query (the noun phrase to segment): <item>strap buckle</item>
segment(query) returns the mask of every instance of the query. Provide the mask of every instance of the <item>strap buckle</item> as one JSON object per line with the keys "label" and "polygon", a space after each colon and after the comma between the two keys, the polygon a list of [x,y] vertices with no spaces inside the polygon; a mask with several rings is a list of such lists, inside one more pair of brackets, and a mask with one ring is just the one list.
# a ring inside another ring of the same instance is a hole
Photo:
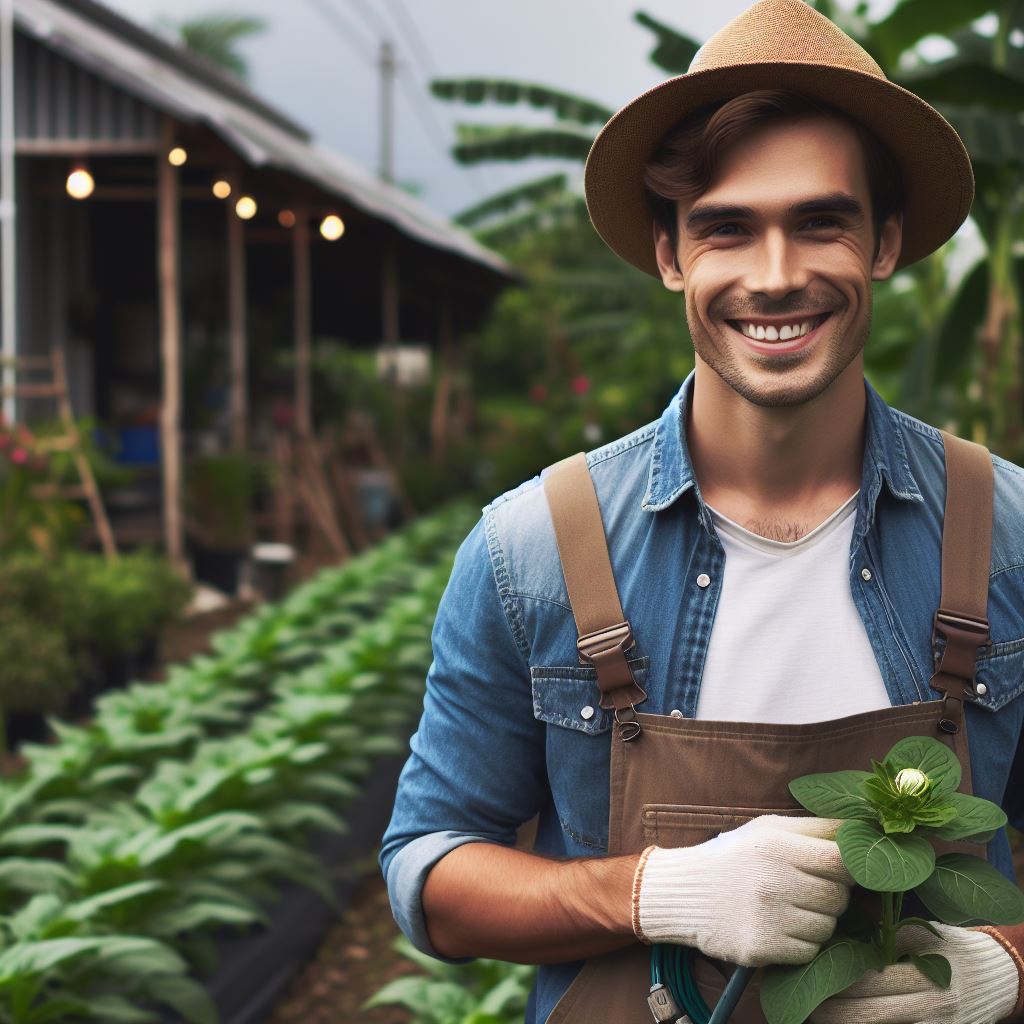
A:
{"label": "strap buckle", "polygon": [[[942,716],[938,724],[940,730],[949,734],[958,732],[963,720],[963,703],[978,698],[974,688],[977,648],[988,644],[991,639],[989,620],[939,608],[933,619],[932,645],[936,669],[930,681],[931,687],[944,693]],[[946,642],[940,654],[937,640],[941,636]]]}
{"label": "strap buckle", "polygon": [[590,632],[579,637],[577,645],[581,659],[596,668],[598,685],[601,692],[601,708],[615,710],[615,717],[624,739],[632,739],[639,735],[640,727],[635,717],[635,705],[647,699],[647,694],[635,681],[625,654],[636,645],[628,620],[617,624]]}

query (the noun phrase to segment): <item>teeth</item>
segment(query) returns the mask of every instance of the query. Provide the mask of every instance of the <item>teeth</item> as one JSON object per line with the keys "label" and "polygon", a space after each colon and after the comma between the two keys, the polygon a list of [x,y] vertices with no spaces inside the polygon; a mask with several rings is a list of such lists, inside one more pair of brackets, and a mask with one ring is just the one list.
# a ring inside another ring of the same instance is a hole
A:
{"label": "teeth", "polygon": [[748,322],[740,322],[739,326],[743,334],[754,340],[783,341],[802,337],[811,331],[815,325],[812,319],[802,322],[784,325],[780,328],[755,324]]}

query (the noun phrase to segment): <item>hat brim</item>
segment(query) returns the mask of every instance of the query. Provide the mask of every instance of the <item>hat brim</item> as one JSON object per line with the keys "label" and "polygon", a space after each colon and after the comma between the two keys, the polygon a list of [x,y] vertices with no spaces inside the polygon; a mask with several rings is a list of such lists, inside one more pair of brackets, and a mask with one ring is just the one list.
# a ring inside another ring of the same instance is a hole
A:
{"label": "hat brim", "polygon": [[676,77],[646,92],[618,111],[604,126],[591,147],[585,170],[585,195],[592,223],[606,244],[624,260],[658,278],[652,235],[652,214],[643,183],[644,167],[663,137],[679,120],[707,105],[756,90],[783,89],[815,98],[843,111],[872,131],[893,155],[902,170],[904,201],[903,243],[897,267],[908,266],[932,252],[951,237],[970,212],[975,183],[969,157],[956,131],[940,114],[913,93],[885,79],[854,70],[806,63],[773,62],[741,64],[707,69]]}

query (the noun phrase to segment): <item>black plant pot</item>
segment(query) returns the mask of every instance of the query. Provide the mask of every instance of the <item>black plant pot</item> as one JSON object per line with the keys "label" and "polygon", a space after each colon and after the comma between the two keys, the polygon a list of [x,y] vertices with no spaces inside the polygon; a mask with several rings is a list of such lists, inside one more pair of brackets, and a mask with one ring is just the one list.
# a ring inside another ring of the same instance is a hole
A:
{"label": "black plant pot", "polygon": [[196,542],[191,547],[194,575],[197,580],[207,584],[226,594],[233,596],[237,593],[240,576],[240,569],[246,554],[246,549],[209,546]]}

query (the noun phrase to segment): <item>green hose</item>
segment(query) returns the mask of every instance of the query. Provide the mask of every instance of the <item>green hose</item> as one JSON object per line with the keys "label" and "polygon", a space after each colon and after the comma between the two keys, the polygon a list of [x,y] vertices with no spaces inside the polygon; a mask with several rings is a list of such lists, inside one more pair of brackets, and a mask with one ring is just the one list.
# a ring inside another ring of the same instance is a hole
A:
{"label": "green hose", "polygon": [[678,1006],[694,1024],[726,1024],[754,973],[754,968],[736,967],[714,1011],[708,1007],[697,986],[693,967],[694,949],[672,944],[657,944],[652,947],[651,960],[651,986],[662,984],[667,988]]}

